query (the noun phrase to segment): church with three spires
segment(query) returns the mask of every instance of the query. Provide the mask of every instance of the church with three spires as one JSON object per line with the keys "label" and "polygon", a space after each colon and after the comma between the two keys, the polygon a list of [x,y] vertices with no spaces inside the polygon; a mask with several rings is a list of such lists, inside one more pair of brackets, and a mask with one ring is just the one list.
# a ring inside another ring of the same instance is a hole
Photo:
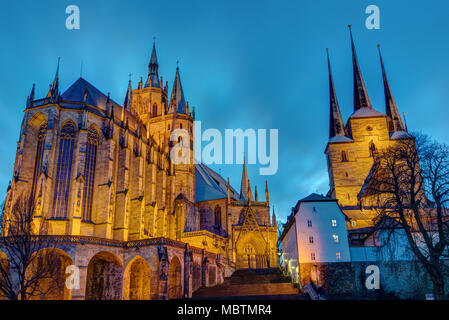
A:
{"label": "church with three spires", "polygon": [[[3,218],[7,223],[17,202],[26,197],[34,199],[33,229],[36,234],[50,236],[61,259],[61,266],[74,265],[80,270],[80,288],[67,289],[64,285],[51,297],[55,299],[163,299],[191,297],[193,291],[202,286],[212,286],[220,283],[235,270],[245,268],[265,268],[278,266],[276,216],[270,214],[268,184],[265,185],[265,199],[260,201],[256,189],[253,197],[245,163],[243,169],[240,194],[231,187],[230,182],[202,163],[195,163],[193,152],[195,109],[190,107],[185,98],[178,66],[170,96],[168,85],[161,76],[154,43],[146,80],[141,79],[135,89],[129,81],[124,104],[119,104],[83,78],[77,80],[61,94],[59,80],[59,61],[55,77],[46,97],[35,97],[34,85],[26,104],[17,147],[13,178],[8,188]],[[171,159],[171,151],[180,146],[189,146],[188,161],[176,163]]]}
{"label": "church with three spires", "polygon": [[351,222],[349,228],[360,228],[372,226],[372,220],[375,215],[374,208],[370,206],[369,197],[366,192],[371,177],[376,169],[376,163],[374,157],[377,151],[392,146],[400,139],[414,139],[408,131],[405,121],[402,120],[391,90],[379,46],[378,47],[381,68],[382,72],[385,97],[385,113],[375,110],[372,105],[363,79],[356,52],[351,26],[349,26],[352,54],[354,88],[353,111],[345,125],[342,118],[332,75],[329,54],[328,59],[330,99],[330,110],[329,139],[325,151],[327,162],[330,185],[328,196],[337,199],[343,211]]}

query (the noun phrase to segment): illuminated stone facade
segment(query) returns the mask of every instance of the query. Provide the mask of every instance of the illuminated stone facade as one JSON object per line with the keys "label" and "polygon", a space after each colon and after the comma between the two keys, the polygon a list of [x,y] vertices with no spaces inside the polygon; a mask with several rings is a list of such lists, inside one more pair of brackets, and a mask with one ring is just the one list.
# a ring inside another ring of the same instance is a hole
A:
{"label": "illuminated stone facade", "polygon": [[[264,201],[253,200],[245,165],[241,192],[239,196],[227,181],[203,164],[195,164],[193,150],[195,112],[185,99],[178,67],[170,98],[168,94],[168,86],[159,75],[156,51],[153,45],[147,81],[141,79],[136,89],[132,88],[130,80],[124,104],[118,104],[81,77],[63,93],[59,93],[59,69],[46,97],[35,100],[34,86],[28,99],[18,141],[13,180],[8,189],[4,213],[6,221],[14,203],[21,195],[30,194],[36,199],[35,226],[41,225],[41,221],[47,221],[46,234],[53,236],[64,257],[80,269],[81,280],[80,288],[63,297],[81,299],[159,299],[189,297],[201,285],[208,286],[220,283],[237,268],[278,266],[276,218],[270,219],[268,192]],[[188,160],[180,163],[173,162],[172,152]]]}
{"label": "illuminated stone facade", "polygon": [[383,63],[381,54],[380,56],[386,100],[385,114],[374,109],[371,104],[358,62],[351,33],[351,39],[353,58],[354,90],[354,111],[344,126],[336,94],[329,59],[330,115],[329,140],[325,150],[327,162],[330,185],[328,196],[338,200],[344,212],[351,220],[350,228],[357,228],[371,226],[375,213],[364,192],[375,169],[374,164],[374,157],[377,151],[393,146],[400,139],[413,139],[402,120],[392,94]]}

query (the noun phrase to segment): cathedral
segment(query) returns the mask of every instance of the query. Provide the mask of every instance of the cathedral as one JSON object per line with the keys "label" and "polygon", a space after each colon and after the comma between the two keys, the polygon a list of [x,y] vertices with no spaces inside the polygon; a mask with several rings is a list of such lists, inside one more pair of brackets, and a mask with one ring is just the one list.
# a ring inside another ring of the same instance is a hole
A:
{"label": "cathedral", "polygon": [[[52,295],[52,299],[156,299],[189,298],[198,287],[217,285],[237,269],[278,267],[276,216],[270,213],[268,184],[265,185],[265,199],[260,201],[256,187],[253,194],[245,163],[243,165],[240,193],[235,190],[226,179],[202,163],[196,163],[193,151],[195,110],[185,99],[178,66],[170,95],[168,85],[161,76],[154,43],[146,79],[142,78],[134,89],[130,79],[123,106],[81,77],[63,92],[59,90],[59,61],[55,77],[45,97],[35,97],[34,85],[28,98],[18,141],[13,177],[8,188],[3,217],[6,224],[13,205],[21,196],[32,196],[36,204],[33,220],[34,232],[51,238],[64,266],[73,265],[79,269],[80,283],[72,289],[65,287]],[[186,161],[176,162],[170,157],[173,153],[188,157]]]}
{"label": "cathedral", "polygon": [[353,67],[354,89],[354,109],[345,126],[342,118],[335,89],[328,54],[330,101],[330,114],[329,139],[325,150],[330,184],[328,196],[338,200],[343,211],[351,222],[350,228],[359,228],[372,226],[372,220],[376,215],[374,207],[370,206],[369,196],[366,192],[371,177],[376,170],[376,164],[374,158],[377,150],[385,149],[394,145],[399,139],[415,139],[408,131],[405,121],[402,121],[389,84],[379,45],[378,47],[383,79],[385,98],[385,114],[373,109],[362,75],[358,61],[352,33],[350,28]]}

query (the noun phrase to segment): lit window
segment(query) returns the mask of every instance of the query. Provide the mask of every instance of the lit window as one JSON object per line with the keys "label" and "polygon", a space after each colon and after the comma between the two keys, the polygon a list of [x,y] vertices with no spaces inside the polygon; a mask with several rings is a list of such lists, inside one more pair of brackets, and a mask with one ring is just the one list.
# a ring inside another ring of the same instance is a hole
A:
{"label": "lit window", "polygon": [[68,122],[61,129],[59,145],[59,151],[56,175],[53,203],[53,217],[60,218],[67,218],[68,203],[70,188],[71,174],[75,136],[75,126],[73,122]]}
{"label": "lit window", "polygon": [[315,253],[311,253],[311,260],[315,260]]}
{"label": "lit window", "polygon": [[341,255],[340,252],[337,252],[336,255],[336,260],[340,260],[341,259]]}
{"label": "lit window", "polygon": [[334,233],[333,237],[334,243],[339,243],[339,239],[337,234],[336,236]]}
{"label": "lit window", "polygon": [[312,221],[310,220],[307,221],[308,227],[312,227]]}
{"label": "lit window", "polygon": [[310,244],[314,243],[314,241],[313,236],[309,236],[309,243],[312,243]]}
{"label": "lit window", "polygon": [[44,152],[44,147],[46,136],[47,126],[47,122],[43,122],[39,129],[35,159],[34,173],[33,180],[31,195],[34,196],[36,189],[39,176],[42,171],[43,158]]}
{"label": "lit window", "polygon": [[88,131],[88,138],[86,146],[84,177],[85,181],[84,186],[84,194],[82,212],[82,217],[83,221],[91,221],[92,215],[92,206],[93,196],[94,182],[95,172],[97,153],[97,149],[99,138],[98,132],[95,129],[91,128]]}
{"label": "lit window", "polygon": [[356,222],[357,221],[353,220],[352,219],[351,224],[354,228],[356,226]]}
{"label": "lit window", "polygon": [[334,218],[332,221],[332,227],[336,227],[337,226],[337,222]]}

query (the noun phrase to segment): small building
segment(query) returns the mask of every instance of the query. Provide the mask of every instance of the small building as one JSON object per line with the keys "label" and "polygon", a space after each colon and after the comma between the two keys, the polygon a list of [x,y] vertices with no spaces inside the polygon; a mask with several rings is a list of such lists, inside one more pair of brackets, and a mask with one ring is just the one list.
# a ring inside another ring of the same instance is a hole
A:
{"label": "small building", "polygon": [[282,246],[283,264],[296,283],[299,279],[299,267],[303,265],[310,265],[310,268],[319,263],[340,262],[348,262],[351,260],[346,225],[346,217],[338,205],[337,200],[314,193],[298,201],[291,214],[286,224],[280,239]]}

